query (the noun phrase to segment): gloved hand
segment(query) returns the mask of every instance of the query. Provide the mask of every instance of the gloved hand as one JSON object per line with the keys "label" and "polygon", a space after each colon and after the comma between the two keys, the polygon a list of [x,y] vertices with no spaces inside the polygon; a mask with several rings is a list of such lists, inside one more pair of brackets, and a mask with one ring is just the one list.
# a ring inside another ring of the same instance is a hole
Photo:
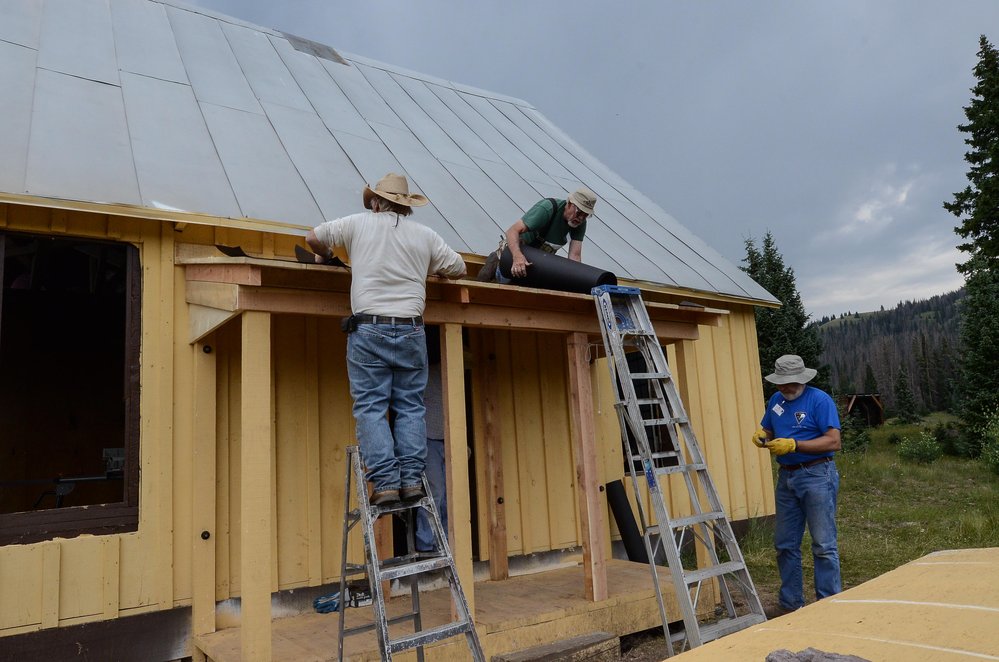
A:
{"label": "gloved hand", "polygon": [[767,446],[773,456],[778,456],[797,451],[797,442],[791,438],[777,438],[770,441]]}
{"label": "gloved hand", "polygon": [[756,432],[752,434],[751,440],[753,444],[760,448],[765,448],[767,445],[767,438],[766,433],[761,426]]}

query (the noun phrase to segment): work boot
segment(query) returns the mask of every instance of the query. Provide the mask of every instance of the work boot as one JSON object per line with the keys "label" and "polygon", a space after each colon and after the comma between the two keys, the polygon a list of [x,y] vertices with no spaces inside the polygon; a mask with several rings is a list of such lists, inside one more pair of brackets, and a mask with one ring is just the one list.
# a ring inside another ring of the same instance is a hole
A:
{"label": "work boot", "polygon": [[377,491],[373,492],[370,497],[369,502],[372,506],[385,506],[400,501],[400,494],[398,489],[388,489],[387,490]]}
{"label": "work boot", "polygon": [[413,501],[421,499],[425,496],[422,486],[418,485],[414,486],[410,486],[402,487],[400,494],[400,498],[404,501]]}
{"label": "work boot", "polygon": [[488,255],[483,266],[480,269],[476,277],[477,281],[484,282],[495,282],[496,278],[495,279],[496,270],[499,264],[500,255],[499,251],[494,251]]}

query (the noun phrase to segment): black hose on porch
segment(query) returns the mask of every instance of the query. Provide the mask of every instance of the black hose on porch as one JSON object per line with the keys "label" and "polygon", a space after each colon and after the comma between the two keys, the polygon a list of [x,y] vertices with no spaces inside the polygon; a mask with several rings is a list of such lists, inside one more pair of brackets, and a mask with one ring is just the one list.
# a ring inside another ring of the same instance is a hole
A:
{"label": "black hose on porch", "polygon": [[628,559],[635,562],[648,563],[648,556],[623,484],[622,480],[616,480],[606,484],[607,499],[619,530]]}

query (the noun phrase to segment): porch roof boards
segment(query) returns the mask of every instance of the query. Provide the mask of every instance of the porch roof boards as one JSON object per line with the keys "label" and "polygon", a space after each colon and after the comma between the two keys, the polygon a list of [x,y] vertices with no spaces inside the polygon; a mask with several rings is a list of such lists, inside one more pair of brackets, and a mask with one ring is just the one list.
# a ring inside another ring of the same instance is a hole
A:
{"label": "porch roof boards", "polygon": [[[185,266],[187,303],[191,304],[189,342],[196,342],[235,316],[248,311],[329,316],[346,316],[350,314],[350,275],[348,269],[273,259],[205,256],[205,247],[180,245],[176,262]],[[568,333],[581,332],[599,338],[600,331],[591,296],[477,282],[429,279],[425,317],[427,323]],[[668,341],[698,339],[698,325],[719,326],[727,310],[649,300],[645,304],[659,336]]]}
{"label": "porch roof boards", "polygon": [[187,222],[241,226],[298,235],[323,220],[358,211],[362,188],[390,171],[402,172],[432,201],[416,215],[460,252],[482,255],[493,249],[499,233],[542,196],[562,196],[584,183],[600,196],[596,217],[588,230],[586,261],[628,279],[763,303],[775,303],[771,295],[579,146],[526,102],[354,56],[224,16],[163,0],[21,0],[0,4],[0,107],[6,120],[0,130],[0,198],[20,202],[99,205],[108,213],[120,213]]}

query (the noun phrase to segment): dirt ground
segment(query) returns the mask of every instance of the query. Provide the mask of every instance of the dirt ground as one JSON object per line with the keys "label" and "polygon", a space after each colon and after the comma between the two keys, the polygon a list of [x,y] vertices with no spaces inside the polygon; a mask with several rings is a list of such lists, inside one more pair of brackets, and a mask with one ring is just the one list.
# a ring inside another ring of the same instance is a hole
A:
{"label": "dirt ground", "polygon": [[[651,629],[621,637],[621,659],[630,662],[658,662],[667,658],[667,649],[661,627]],[[757,586],[757,590],[766,614],[770,617],[777,615],[777,595],[776,590],[769,590],[765,587]]]}

